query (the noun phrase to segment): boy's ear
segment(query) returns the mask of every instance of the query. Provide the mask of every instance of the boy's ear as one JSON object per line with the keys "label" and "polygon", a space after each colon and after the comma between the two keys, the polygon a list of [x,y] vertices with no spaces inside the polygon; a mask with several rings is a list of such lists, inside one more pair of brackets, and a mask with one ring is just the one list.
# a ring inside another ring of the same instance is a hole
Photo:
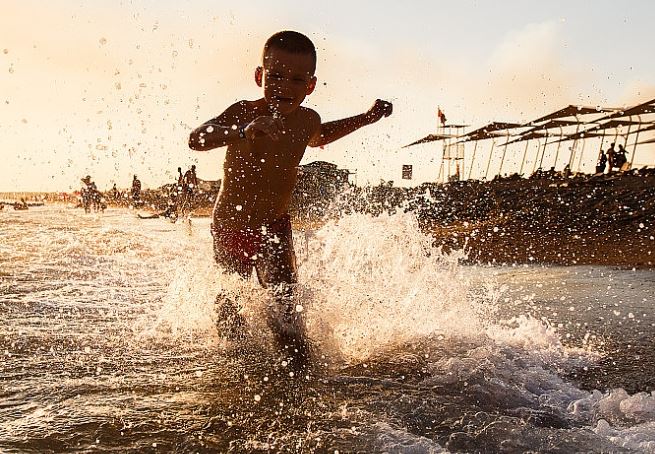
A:
{"label": "boy's ear", "polygon": [[263,69],[263,67],[259,66],[258,66],[255,71],[255,81],[258,87],[262,87]]}
{"label": "boy's ear", "polygon": [[306,93],[306,95],[310,95],[314,90],[316,86],[317,80],[316,76],[313,76],[308,83]]}

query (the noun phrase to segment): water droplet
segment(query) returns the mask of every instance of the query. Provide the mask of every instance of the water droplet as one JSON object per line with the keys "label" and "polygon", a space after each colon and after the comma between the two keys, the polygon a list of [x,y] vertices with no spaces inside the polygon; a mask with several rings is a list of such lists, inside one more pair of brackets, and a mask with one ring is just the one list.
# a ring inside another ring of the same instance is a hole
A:
{"label": "water droplet", "polygon": [[242,211],[243,207],[242,205],[236,205],[235,209],[237,210],[235,211]]}
{"label": "water droplet", "polygon": [[254,396],[254,400],[257,402],[259,402],[261,400],[261,396],[258,394],[257,394]]}
{"label": "water droplet", "polygon": [[212,133],[214,131],[214,127],[210,125],[206,128],[206,132],[208,133]]}

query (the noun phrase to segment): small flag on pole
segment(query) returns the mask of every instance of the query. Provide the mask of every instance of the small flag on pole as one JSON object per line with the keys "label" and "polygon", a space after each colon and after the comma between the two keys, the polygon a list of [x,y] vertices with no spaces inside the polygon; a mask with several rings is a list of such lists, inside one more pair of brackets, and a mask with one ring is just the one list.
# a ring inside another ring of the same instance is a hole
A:
{"label": "small flag on pole", "polygon": [[438,107],[437,115],[440,122],[442,126],[445,126],[447,120],[445,115],[442,110]]}

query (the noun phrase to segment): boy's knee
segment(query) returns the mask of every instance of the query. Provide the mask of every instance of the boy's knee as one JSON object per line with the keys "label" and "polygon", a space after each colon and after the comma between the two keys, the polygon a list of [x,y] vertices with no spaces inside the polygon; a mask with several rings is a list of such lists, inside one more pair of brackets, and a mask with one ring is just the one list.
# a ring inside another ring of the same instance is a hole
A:
{"label": "boy's knee", "polygon": [[295,284],[294,282],[282,282],[277,284],[272,288],[273,294],[276,299],[289,300],[293,299]]}

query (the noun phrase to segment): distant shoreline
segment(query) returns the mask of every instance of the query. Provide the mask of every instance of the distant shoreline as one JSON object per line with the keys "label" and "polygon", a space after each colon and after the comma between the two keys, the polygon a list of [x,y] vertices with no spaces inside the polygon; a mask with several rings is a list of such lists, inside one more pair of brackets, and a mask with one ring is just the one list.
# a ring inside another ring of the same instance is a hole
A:
{"label": "distant shoreline", "polygon": [[[366,188],[335,186],[329,193],[305,187],[295,191],[291,212],[295,228],[319,228],[327,218],[338,216],[338,211],[359,211],[376,215],[387,209],[415,211],[422,230],[434,237],[434,245],[446,251],[464,250],[467,255],[466,263],[501,265],[524,264],[558,265],[598,265],[625,268],[655,268],[655,171],[649,169],[621,174],[591,176],[583,175],[567,178],[555,174],[547,178],[526,179],[517,177],[501,178],[486,182],[476,181],[462,181],[445,184],[425,184],[415,188],[398,188],[387,185]],[[166,204],[165,191],[148,190],[148,204],[136,210],[155,213]],[[213,193],[205,192],[191,213],[192,218],[211,216]],[[6,199],[5,194],[29,194],[38,200],[44,199],[50,204],[60,197],[61,193],[0,193],[0,199]],[[332,202],[336,197],[342,199],[335,212]],[[77,200],[71,196],[65,203],[72,204]],[[125,206],[125,200],[120,200],[120,206]]]}

